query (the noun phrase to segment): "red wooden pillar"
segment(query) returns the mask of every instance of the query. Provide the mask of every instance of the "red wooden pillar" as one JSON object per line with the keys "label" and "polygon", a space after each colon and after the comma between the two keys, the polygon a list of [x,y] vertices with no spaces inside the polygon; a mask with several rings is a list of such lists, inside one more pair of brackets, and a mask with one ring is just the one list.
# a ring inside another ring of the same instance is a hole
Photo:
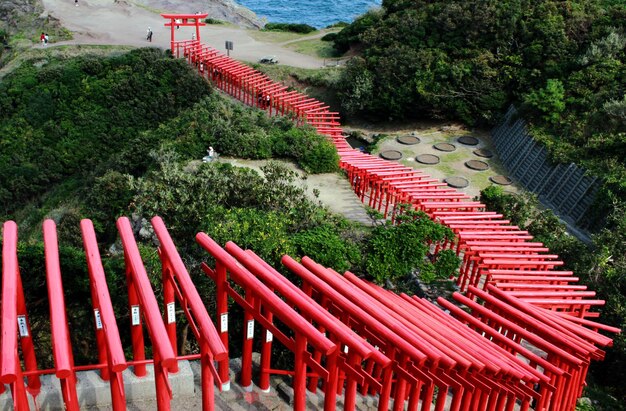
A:
{"label": "red wooden pillar", "polygon": [[60,380],[62,393],[66,410],[80,410],[76,389],[76,378],[70,340],[61,276],[57,235],[55,222],[51,220],[44,220],[43,229],[46,274],[50,313],[50,320],[52,335],[53,355],[55,367],[55,374]]}
{"label": "red wooden pillar", "polygon": [[[259,388],[264,392],[269,392],[270,388],[270,375],[269,371],[271,364],[272,345],[273,337],[271,331],[267,329],[263,329],[263,339],[261,351],[261,358],[259,378]],[[262,306],[262,313],[270,324],[273,320],[273,313],[265,307]]]}
{"label": "red wooden pillar", "polygon": [[100,364],[106,366],[101,371],[101,377],[109,381],[113,411],[126,410],[126,402],[122,372],[127,367],[111,302],[98,247],[94,228],[91,220],[83,219],[81,223],[81,229],[89,273],[96,332],[98,344]]}
{"label": "red wooden pillar", "polygon": [[295,337],[295,348],[294,350],[295,358],[293,383],[294,397],[294,411],[306,411],[306,369],[305,356],[307,341],[306,337],[300,333],[297,333]]}
{"label": "red wooden pillar", "polygon": [[214,400],[214,391],[215,379],[211,369],[213,366],[213,360],[209,348],[208,343],[204,341],[200,342],[201,360],[201,375],[202,397],[202,411],[212,411],[215,409]]}
{"label": "red wooden pillar", "polygon": [[[175,305],[175,294],[173,280],[174,273],[169,263],[166,259],[162,264],[163,301],[164,317],[165,326],[174,354],[177,355],[178,351],[177,347]],[[170,368],[170,372],[178,372],[178,364],[176,363],[174,367]]]}
{"label": "red wooden pillar", "polygon": [[[13,400],[14,409],[25,410],[29,408],[20,362],[17,345],[17,335],[25,336],[24,327],[18,327],[18,320],[22,324],[27,323],[26,317],[20,318],[18,308],[20,296],[18,284],[19,272],[17,257],[17,225],[12,221],[6,221],[3,227],[2,272],[2,299],[1,304],[2,310],[1,314],[2,336],[1,343],[0,382],[4,384],[10,384]],[[27,333],[30,337],[30,328]],[[21,298],[23,299],[23,292]]]}
{"label": "red wooden pillar", "polygon": [[200,41],[200,29],[199,31],[200,23],[199,25],[201,17],[200,19],[199,15],[198,14],[195,20],[196,39],[199,43]]}
{"label": "red wooden pillar", "polygon": [[[16,281],[17,293],[16,297],[18,322],[22,317],[25,324],[26,331],[23,335],[20,331],[20,344],[24,360],[24,364],[26,371],[37,371],[37,364],[31,330],[27,312],[21,276],[18,267]],[[29,391],[33,393],[38,393],[41,386],[40,376],[32,375],[27,378]]]}
{"label": "red wooden pillar", "polygon": [[[173,57],[174,55],[175,35],[175,23],[176,23],[174,18],[171,18],[170,21],[171,42],[170,47]],[[178,57],[178,51],[177,49],[176,57]]]}
{"label": "red wooden pillar", "polygon": [[[105,337],[101,317],[101,309],[97,292],[94,282],[90,282],[90,290],[92,301],[92,306],[94,314],[96,341],[98,349],[98,361],[100,365],[108,365],[108,359]],[[108,366],[106,366],[100,369],[100,377],[105,381],[110,381],[110,371]]]}
{"label": "red wooden pillar", "polygon": [[[131,325],[131,335],[133,350],[133,361],[141,361],[145,360],[145,348],[140,305],[135,284],[132,279],[131,272],[131,266],[127,254],[125,254],[126,276]],[[147,373],[145,364],[135,364],[133,368],[135,376],[144,377]]]}
{"label": "red wooden pillar", "polygon": [[255,304],[255,298],[250,289],[246,289],[245,294],[245,300],[248,306],[244,308],[243,331],[242,365],[240,379],[240,383],[244,390],[248,392],[252,392],[252,355],[254,331],[254,326],[255,322],[253,317],[252,310],[256,309]]}
{"label": "red wooden pillar", "polygon": [[[215,269],[216,273],[216,298],[217,320],[219,323],[219,331],[222,342],[228,352],[228,300],[227,287],[228,289],[226,267],[217,260]],[[230,390],[229,369],[229,356],[219,362],[219,374],[220,378],[223,383],[222,390],[226,391]]]}

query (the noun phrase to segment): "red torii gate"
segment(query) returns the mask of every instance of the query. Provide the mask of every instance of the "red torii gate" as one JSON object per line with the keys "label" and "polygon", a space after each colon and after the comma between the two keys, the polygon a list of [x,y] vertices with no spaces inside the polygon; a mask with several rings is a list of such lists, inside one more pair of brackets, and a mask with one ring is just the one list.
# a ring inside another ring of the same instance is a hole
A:
{"label": "red torii gate", "polygon": [[169,14],[165,13],[160,15],[166,19],[171,20],[164,25],[171,28],[171,46],[170,50],[174,55],[175,35],[175,31],[178,26],[191,27],[196,27],[196,36],[195,38],[199,43],[200,39],[200,26],[206,26],[204,20],[208,15],[208,13],[188,14]]}
{"label": "red torii gate", "polygon": [[[29,409],[26,391],[36,396],[39,390],[39,375],[54,372],[61,382],[64,401],[68,410],[78,410],[74,375],[77,370],[100,369],[103,379],[109,379],[114,410],[126,409],[121,371],[133,364],[137,375],[143,374],[148,360],[144,360],[141,314],[147,322],[154,349],[158,410],[169,410],[170,391],[166,373],[177,366],[173,303],[178,299],[200,344],[201,354],[183,358],[201,358],[203,410],[213,410],[213,380],[223,386],[227,380],[227,351],[223,343],[227,341],[227,294],[246,309],[241,382],[246,387],[251,384],[251,360],[254,319],[265,328],[260,387],[267,390],[269,373],[292,373],[269,368],[272,335],[296,352],[295,383],[296,409],[303,410],[307,376],[309,389],[315,391],[319,377],[324,381],[325,410],[335,409],[335,396],[345,389],[345,409],[354,409],[355,392],[379,394],[379,410],[386,410],[392,397],[395,410],[402,410],[407,399],[409,410],[443,411],[449,398],[451,410],[512,411],[517,402],[524,411],[536,399],[536,410],[571,411],[582,389],[589,362],[605,357],[600,347],[611,345],[611,339],[597,333],[599,329],[615,333],[620,330],[570,315],[588,301],[570,298],[575,295],[590,296],[579,289],[536,290],[531,281],[551,273],[569,287],[568,271],[492,269],[494,276],[521,273],[520,287],[504,282],[511,292],[487,284],[485,292],[470,285],[469,294],[484,301],[482,305],[458,293],[453,297],[473,310],[471,314],[440,298],[439,304],[450,311],[455,319],[424,300],[397,295],[347,273],[343,276],[303,256],[301,265],[286,255],[281,261],[304,282],[301,291],[250,251],[243,251],[231,242],[223,249],[202,233],[196,238],[216,259],[216,268],[202,267],[218,283],[218,312],[222,329],[218,335],[160,217],[151,219],[159,240],[164,282],[164,309],[162,314],[146,276],[128,219],[122,217],[117,221],[124,248],[132,319],[134,361],[125,361],[91,222],[83,219],[81,226],[89,271],[99,356],[99,365],[73,366],[61,280],[56,228],[51,219],[43,223],[55,369],[37,370],[17,262],[17,228],[14,222],[4,223],[2,281],[2,357],[0,381],[10,383],[15,409]],[[273,325],[275,317],[295,330],[295,339],[289,338]],[[227,270],[234,281],[245,288],[246,296],[239,295],[227,282]],[[26,372],[22,373],[17,352],[17,335],[21,340]],[[527,342],[546,352],[545,356],[528,349]],[[562,309],[567,303],[573,306],[567,311],[552,311],[541,308]],[[213,367],[214,360],[221,364],[219,372]],[[307,351],[307,341],[314,352]]]}
{"label": "red torii gate", "polygon": [[[90,220],[81,220],[81,229],[88,270],[99,363],[78,366],[74,364],[67,319],[56,226],[52,220],[43,221],[43,231],[46,278],[50,311],[51,339],[54,369],[38,369],[18,263],[17,226],[13,221],[6,221],[3,226],[1,339],[0,388],[4,392],[4,384],[10,385],[14,410],[29,410],[28,392],[36,403],[41,390],[40,375],[53,373],[60,382],[63,401],[67,410],[76,411],[80,409],[75,372],[89,370],[100,370],[100,378],[110,383],[112,410],[126,410],[126,400],[122,372],[130,365],[134,365],[134,374],[138,377],[146,376],[146,364],[154,363],[157,406],[162,411],[170,409],[171,390],[166,373],[177,371],[179,359],[201,359],[203,398],[203,411],[214,410],[213,387],[214,378],[222,385],[212,360],[222,360],[227,354],[202,302],[159,217],[152,220],[161,244],[159,251],[163,268],[164,310],[162,314],[146,274],[128,219],[123,217],[117,221],[124,249],[131,316],[131,333],[134,361],[126,361],[107,285],[93,225]],[[178,299],[201,348],[201,354],[181,357],[175,355],[174,299]],[[153,346],[153,360],[146,359],[142,323],[143,315]],[[21,367],[18,348],[18,337],[25,370]]]}
{"label": "red torii gate", "polygon": [[[220,319],[220,333],[225,346],[228,344],[228,307],[227,300],[229,296],[244,309],[244,330],[241,381],[245,388],[251,386],[252,356],[252,344],[254,336],[254,325],[255,321],[261,324],[266,332],[264,336],[265,344],[269,343],[275,336],[287,348],[294,353],[293,387],[294,391],[294,410],[304,411],[306,407],[306,388],[307,366],[324,379],[328,387],[336,387],[339,347],[269,289],[235,259],[204,233],[197,233],[196,241],[215,258],[215,270],[203,262],[202,269],[217,284],[217,313]],[[307,350],[309,344],[324,355],[326,362],[325,366],[310,356]],[[275,325],[274,319],[278,319],[294,333],[293,338],[286,335]],[[219,363],[219,374],[228,377],[228,358]],[[229,279],[233,281],[246,292],[243,296],[230,286]],[[325,410],[330,411],[335,409],[335,401],[330,401],[325,404]],[[305,316],[313,313],[310,307],[301,304],[300,308],[305,310]]]}

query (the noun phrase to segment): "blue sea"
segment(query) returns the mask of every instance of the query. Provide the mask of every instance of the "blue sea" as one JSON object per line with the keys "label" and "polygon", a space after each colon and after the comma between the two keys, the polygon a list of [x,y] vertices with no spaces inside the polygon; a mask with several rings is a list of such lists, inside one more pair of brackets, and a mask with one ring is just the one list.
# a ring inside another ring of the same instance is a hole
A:
{"label": "blue sea", "polygon": [[351,22],[358,16],[367,12],[370,8],[380,6],[383,0],[234,0],[239,4],[255,12],[257,16],[266,18],[268,22],[279,23],[301,23],[313,26],[317,28],[323,28],[340,21]]}

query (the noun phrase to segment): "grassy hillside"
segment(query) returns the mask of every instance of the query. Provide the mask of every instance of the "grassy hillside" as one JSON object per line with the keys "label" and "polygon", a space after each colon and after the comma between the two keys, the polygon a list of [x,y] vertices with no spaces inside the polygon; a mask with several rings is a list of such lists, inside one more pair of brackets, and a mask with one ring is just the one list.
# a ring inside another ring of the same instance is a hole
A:
{"label": "grassy hillside", "polygon": [[48,189],[71,178],[85,176],[102,165],[113,160],[119,151],[142,132],[157,127],[159,122],[175,116],[181,110],[190,106],[209,93],[209,87],[182,62],[171,59],[158,49],[144,49],[105,59],[89,56],[67,59],[39,60],[25,62],[0,83],[0,187],[0,207],[4,213],[11,213],[29,200],[35,199]]}

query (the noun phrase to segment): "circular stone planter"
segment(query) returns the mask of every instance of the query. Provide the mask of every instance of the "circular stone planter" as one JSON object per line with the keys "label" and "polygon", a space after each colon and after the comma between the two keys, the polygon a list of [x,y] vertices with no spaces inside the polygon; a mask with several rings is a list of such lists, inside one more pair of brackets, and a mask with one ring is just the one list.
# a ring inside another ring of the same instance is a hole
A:
{"label": "circular stone planter", "polygon": [[456,150],[456,146],[452,144],[448,143],[438,143],[433,146],[433,147],[438,150],[440,151],[447,152],[451,152]]}
{"label": "circular stone planter", "polygon": [[473,170],[479,171],[483,171],[489,169],[489,165],[486,162],[477,160],[472,160],[465,162],[465,166]]}
{"label": "circular stone planter", "polygon": [[493,157],[493,153],[490,150],[486,149],[477,149],[473,151],[474,154],[480,157],[486,158],[490,158]]}
{"label": "circular stone planter", "polygon": [[429,154],[421,154],[423,155],[419,155],[416,157],[416,161],[422,164],[433,165],[438,164],[440,161],[439,157],[435,155]]}
{"label": "circular stone planter", "polygon": [[402,144],[407,145],[412,145],[420,143],[421,140],[417,137],[412,135],[404,135],[397,138],[397,141]]}
{"label": "circular stone planter", "polygon": [[450,187],[457,188],[464,188],[468,186],[470,182],[466,179],[462,177],[449,177],[445,179],[444,178],[444,182],[448,184]]}
{"label": "circular stone planter", "polygon": [[493,183],[501,185],[508,185],[512,184],[512,180],[509,177],[500,175],[495,175],[497,176],[492,176],[489,178]]}
{"label": "circular stone planter", "polygon": [[459,137],[457,141],[461,143],[461,144],[473,146],[477,145],[479,142],[478,138],[471,136],[461,136],[463,137]]}
{"label": "circular stone planter", "polygon": [[394,150],[387,150],[380,153],[380,157],[387,160],[398,160],[402,158],[402,154],[400,151]]}

